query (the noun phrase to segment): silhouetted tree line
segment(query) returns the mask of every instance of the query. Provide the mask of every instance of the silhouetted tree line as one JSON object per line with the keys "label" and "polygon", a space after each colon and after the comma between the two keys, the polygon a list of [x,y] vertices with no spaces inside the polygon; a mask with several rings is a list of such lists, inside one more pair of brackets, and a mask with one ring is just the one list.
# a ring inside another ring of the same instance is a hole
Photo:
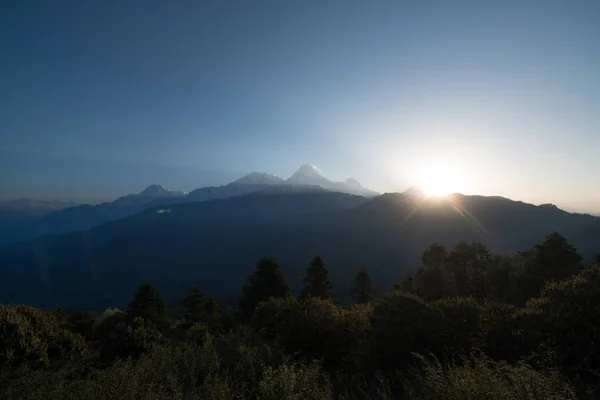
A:
{"label": "silhouetted tree line", "polygon": [[365,267],[359,268],[350,288],[356,304],[344,306],[337,304],[332,293],[333,285],[324,260],[318,256],[309,263],[300,297],[295,297],[276,260],[267,257],[258,261],[235,308],[223,306],[193,285],[184,300],[169,308],[156,287],[148,282],[140,286],[126,310],[108,309],[100,314],[63,310],[43,310],[21,305],[0,305],[0,398],[5,399],[400,399],[552,399],[598,398],[600,394],[600,265],[584,265],[576,249],[563,237],[555,232],[533,248],[513,256],[493,255],[483,244],[460,242],[451,250],[435,243],[423,251],[421,266],[406,275],[393,290],[378,297]]}

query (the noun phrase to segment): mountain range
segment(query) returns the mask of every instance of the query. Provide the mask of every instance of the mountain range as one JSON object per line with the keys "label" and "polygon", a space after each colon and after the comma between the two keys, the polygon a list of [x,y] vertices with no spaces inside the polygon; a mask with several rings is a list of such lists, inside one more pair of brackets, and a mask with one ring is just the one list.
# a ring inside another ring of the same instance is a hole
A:
{"label": "mountain range", "polygon": [[167,189],[157,184],[150,185],[140,193],[123,196],[111,202],[107,202],[96,205],[65,203],[63,207],[57,207],[51,210],[46,206],[46,202],[33,202],[27,215],[18,212],[15,206],[25,200],[6,203],[4,214],[0,204],[0,247],[38,236],[84,230],[137,213],[153,206],[231,198],[266,189],[273,191],[275,186],[281,187],[276,191],[290,191],[293,186],[295,191],[304,190],[308,187],[319,187],[323,189],[369,197],[377,196],[379,193],[365,188],[352,178],[345,182],[333,182],[324,177],[312,165],[304,164],[287,180],[267,173],[253,172],[224,186],[210,186],[197,189],[187,193]]}
{"label": "mountain range", "polygon": [[[329,190],[316,185],[266,184],[260,180],[254,185],[263,189],[225,199],[154,205],[138,213],[90,229],[58,235],[42,236],[0,249],[0,302],[13,301],[47,306],[56,305],[96,308],[126,305],[137,285],[147,281],[156,283],[168,300],[173,300],[192,283],[218,297],[236,296],[260,257],[272,256],[278,259],[285,274],[296,290],[300,289],[307,264],[317,253],[323,257],[331,273],[336,292],[343,298],[351,279],[362,264],[366,267],[380,291],[387,290],[409,269],[418,266],[423,249],[435,242],[452,247],[460,240],[484,242],[492,251],[510,253],[528,249],[554,230],[565,235],[587,259],[600,249],[600,217],[568,213],[552,205],[537,206],[500,197],[469,196],[456,194],[443,198],[425,198],[413,189],[403,193],[389,193],[370,198]],[[260,177],[255,175],[248,178],[253,181]]]}

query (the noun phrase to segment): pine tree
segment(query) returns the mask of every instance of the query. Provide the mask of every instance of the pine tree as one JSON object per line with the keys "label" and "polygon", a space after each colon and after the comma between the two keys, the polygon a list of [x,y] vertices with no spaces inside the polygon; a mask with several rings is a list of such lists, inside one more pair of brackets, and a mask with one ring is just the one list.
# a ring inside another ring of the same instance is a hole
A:
{"label": "pine tree", "polygon": [[558,233],[554,232],[546,237],[544,241],[534,247],[536,256],[536,262],[543,272],[547,281],[552,280],[563,280],[569,278],[574,274],[579,272],[583,268],[581,256],[576,249],[565,237]]}
{"label": "pine tree", "polygon": [[209,324],[214,323],[217,317],[218,306],[215,300],[206,295],[201,289],[195,286],[190,286],[188,290],[188,296],[183,300],[184,312],[184,316],[187,322],[195,323],[198,322],[203,322]]}
{"label": "pine tree", "polygon": [[132,320],[137,317],[141,317],[156,324],[156,325],[161,327],[168,325],[168,312],[166,304],[160,293],[154,285],[150,283],[145,283],[139,287],[134,299],[129,305],[128,316],[130,320]]}
{"label": "pine tree", "polygon": [[307,269],[307,274],[305,280],[305,286],[301,293],[301,298],[315,297],[323,299],[333,299],[332,289],[333,287],[329,273],[321,257],[320,256],[316,256],[309,265]]}
{"label": "pine tree", "polygon": [[359,271],[355,277],[352,285],[350,289],[353,297],[357,302],[362,304],[367,303],[374,299],[375,295],[375,292],[372,281],[365,268],[361,267]]}
{"label": "pine tree", "polygon": [[564,280],[569,278],[574,274],[582,270],[583,266],[581,256],[576,249],[565,237],[558,233],[554,232],[546,237],[543,241],[527,251],[519,253],[520,270],[517,279],[517,283],[520,302],[523,303],[530,298],[539,296],[542,288],[547,282]]}
{"label": "pine tree", "polygon": [[286,297],[292,294],[291,288],[281,271],[279,265],[275,259],[271,258],[264,258],[258,261],[255,271],[249,278],[247,283],[243,288],[243,297],[239,303],[239,307],[243,314],[248,318],[254,313],[255,308],[259,302],[269,299],[271,297]]}

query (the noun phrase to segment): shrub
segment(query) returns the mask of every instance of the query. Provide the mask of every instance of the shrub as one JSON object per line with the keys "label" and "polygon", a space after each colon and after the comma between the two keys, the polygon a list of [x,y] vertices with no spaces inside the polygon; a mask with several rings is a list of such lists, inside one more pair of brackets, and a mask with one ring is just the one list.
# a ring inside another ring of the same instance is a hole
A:
{"label": "shrub", "polygon": [[473,298],[451,298],[437,301],[431,305],[440,312],[441,320],[437,328],[436,345],[439,349],[438,357],[442,357],[446,360],[450,360],[468,355],[473,348],[480,348],[483,343],[483,332],[481,321],[482,308]]}
{"label": "shrub", "polygon": [[597,345],[600,341],[600,330],[596,327],[600,326],[600,267],[591,267],[567,280],[547,284],[542,290],[540,298],[530,300],[524,309],[519,311],[516,316],[521,340],[529,346],[543,362],[551,362],[561,367],[564,372],[574,376],[581,375],[590,379],[595,379],[600,369],[600,349]]}
{"label": "shrub", "polygon": [[312,297],[302,300],[298,300],[294,298],[272,299],[262,303],[257,308],[253,321],[254,325],[263,331],[267,337],[279,340],[286,351],[303,359],[322,359],[327,369],[338,369],[343,363],[348,355],[359,351],[358,346],[364,346],[368,330],[371,305],[357,306],[350,310],[345,310],[328,300]]}
{"label": "shrub", "polygon": [[49,366],[59,361],[64,362],[83,356],[86,348],[84,340],[81,336],[61,327],[54,313],[37,309],[33,307],[20,305],[0,305],[0,367],[7,365],[17,366],[25,363],[31,367]]}
{"label": "shrub", "polygon": [[100,353],[102,358],[107,361],[111,361],[117,358],[126,358],[131,356],[135,358],[148,351],[164,341],[163,335],[153,323],[140,317],[137,317],[131,321],[122,320],[117,322],[111,331],[107,331],[103,338]]}
{"label": "shrub", "polygon": [[413,371],[407,390],[409,398],[418,399],[477,400],[481,399],[498,400],[563,400],[576,398],[574,391],[570,384],[556,373],[552,372],[545,374],[534,370],[524,363],[520,363],[515,366],[511,366],[505,362],[494,362],[480,356],[473,359],[464,360],[460,365],[456,364],[443,365],[437,360],[433,361],[418,357],[420,369]]}
{"label": "shrub", "polygon": [[371,355],[374,363],[385,370],[390,370],[404,367],[409,364],[412,358],[411,353],[431,353],[435,348],[436,331],[441,321],[440,311],[433,307],[423,300],[412,294],[406,293],[400,290],[394,290],[375,302],[371,318],[372,331],[371,340]]}
{"label": "shrub", "polygon": [[276,369],[268,367],[265,371],[263,377],[258,386],[259,398],[263,400],[324,400],[333,398],[333,391],[330,383],[321,369],[319,363],[313,362],[307,366],[297,365],[283,365]]}

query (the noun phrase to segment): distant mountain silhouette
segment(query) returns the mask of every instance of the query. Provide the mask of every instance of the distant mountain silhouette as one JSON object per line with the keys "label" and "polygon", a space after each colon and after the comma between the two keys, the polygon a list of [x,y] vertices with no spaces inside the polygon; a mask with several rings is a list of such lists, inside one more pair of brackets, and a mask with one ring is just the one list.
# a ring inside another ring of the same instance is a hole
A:
{"label": "distant mountain silhouette", "polygon": [[134,206],[152,202],[157,199],[174,198],[183,198],[186,194],[185,192],[166,189],[162,186],[157,184],[152,184],[138,194],[132,194],[121,197],[110,203],[114,206]]}
{"label": "distant mountain silhouette", "polygon": [[0,203],[0,212],[4,213],[21,212],[25,212],[37,214],[42,214],[52,212],[66,208],[72,207],[77,205],[77,203],[70,201],[46,200],[36,200],[28,198],[23,198]]}
{"label": "distant mountain silhouette", "polygon": [[0,246],[4,243],[9,243],[14,241],[22,236],[27,237],[26,231],[30,229],[36,221],[45,216],[58,211],[77,206],[76,202],[68,201],[55,201],[57,200],[44,201],[25,198],[0,203]]}
{"label": "distant mountain silhouette", "polygon": [[[236,197],[270,188],[272,192],[304,192],[309,187],[317,186],[332,191],[354,194],[367,197],[375,196],[379,193],[364,188],[356,181],[352,179],[346,182],[333,182],[323,177],[311,166],[307,164],[300,167],[298,171],[286,181],[274,175],[266,173],[253,172],[235,181],[223,186],[210,186],[196,189],[187,194],[182,191],[174,191],[157,184],[150,185],[140,193],[123,196],[111,202],[107,202],[96,205],[85,205],[75,206],[52,213],[41,214],[22,223],[17,222],[11,225],[0,226],[0,247],[41,235],[53,234],[84,230],[137,213],[151,207],[162,205],[166,206],[174,204],[202,201],[208,201]],[[282,189],[272,190],[274,185],[282,186]],[[298,186],[293,190],[286,187],[290,186]]]}
{"label": "distant mountain silhouette", "polygon": [[170,205],[170,213],[157,213],[156,206],[138,214],[85,231],[55,236],[44,236],[0,250],[0,301],[98,308],[124,305],[138,284],[147,281],[155,282],[169,299],[175,299],[188,284],[197,284],[216,296],[236,295],[259,258],[268,255],[276,257],[295,288],[299,289],[306,265],[315,254],[322,255],[330,270],[337,292],[343,295],[358,266],[365,264],[380,290],[387,290],[408,268],[417,267],[422,249],[435,242],[453,247],[461,239],[486,243],[494,252],[512,252],[529,248],[553,231],[563,233],[587,257],[600,249],[600,218],[571,213],[552,207],[532,205],[499,197],[453,195],[446,198],[421,198],[404,194],[385,194],[373,199],[328,191],[318,186],[271,185],[258,191],[231,199]]}

